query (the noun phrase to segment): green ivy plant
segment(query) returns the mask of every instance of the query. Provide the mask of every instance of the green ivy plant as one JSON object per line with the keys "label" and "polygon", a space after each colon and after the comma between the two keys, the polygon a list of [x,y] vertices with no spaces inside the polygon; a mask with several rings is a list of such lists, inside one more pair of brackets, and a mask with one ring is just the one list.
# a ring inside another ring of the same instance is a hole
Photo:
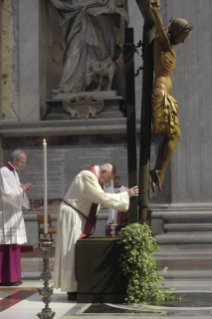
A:
{"label": "green ivy plant", "polygon": [[[163,284],[164,278],[158,275],[158,271],[154,254],[155,251],[159,251],[156,241],[152,236],[150,227],[144,223],[135,223],[127,226],[119,232],[120,239],[119,243],[123,245],[123,252],[120,258],[120,266],[123,272],[128,278],[127,298],[126,300],[129,304],[136,303],[144,303],[150,301],[162,302],[167,301],[175,301],[180,299],[173,295],[169,289],[165,289]],[[168,268],[167,267],[162,271],[166,272]],[[158,288],[162,285],[162,289]]]}

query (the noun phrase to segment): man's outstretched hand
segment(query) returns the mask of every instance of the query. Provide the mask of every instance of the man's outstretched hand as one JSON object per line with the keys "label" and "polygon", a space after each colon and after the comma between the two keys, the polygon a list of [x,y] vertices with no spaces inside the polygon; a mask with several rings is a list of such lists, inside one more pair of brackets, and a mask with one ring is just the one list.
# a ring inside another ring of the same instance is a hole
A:
{"label": "man's outstretched hand", "polygon": [[132,197],[140,195],[139,194],[139,190],[138,186],[135,186],[129,189],[127,187],[127,190],[129,197]]}

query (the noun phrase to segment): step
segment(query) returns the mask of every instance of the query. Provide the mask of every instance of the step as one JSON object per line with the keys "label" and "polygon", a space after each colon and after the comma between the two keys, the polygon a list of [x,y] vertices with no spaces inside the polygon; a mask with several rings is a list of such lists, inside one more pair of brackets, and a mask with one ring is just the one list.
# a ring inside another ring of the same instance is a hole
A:
{"label": "step", "polygon": [[182,224],[176,223],[169,223],[164,225],[164,229],[168,231],[203,231],[212,231],[212,223],[186,223]]}
{"label": "step", "polygon": [[[164,277],[165,280],[191,280],[189,279],[198,280],[212,280],[212,270],[168,270],[165,274],[163,271],[159,271],[159,275],[163,277]],[[212,284],[211,285],[212,287]]]}
{"label": "step", "polygon": [[198,222],[202,223],[207,222],[212,222],[212,210],[207,210],[209,211],[203,210],[194,211],[196,210],[184,211],[183,209],[182,211],[174,210],[173,211],[163,212],[162,214],[162,218],[170,222],[177,222],[175,223],[184,222],[190,223],[193,222]]}
{"label": "step", "polygon": [[186,232],[182,232],[178,231],[180,232],[169,232],[164,234],[160,234],[155,236],[156,242],[159,244],[212,244],[212,232],[210,231],[204,231]]}

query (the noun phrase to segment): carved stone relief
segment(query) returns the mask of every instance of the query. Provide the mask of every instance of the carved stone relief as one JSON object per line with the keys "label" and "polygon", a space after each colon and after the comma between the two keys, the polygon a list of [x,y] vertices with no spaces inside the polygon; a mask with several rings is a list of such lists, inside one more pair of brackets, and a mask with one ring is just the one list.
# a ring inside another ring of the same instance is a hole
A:
{"label": "carved stone relief", "polygon": [[66,112],[70,113],[70,118],[76,118],[74,117],[80,118],[87,119],[91,116],[92,117],[97,117],[97,113],[101,112],[104,108],[104,100],[102,99],[94,99],[94,97],[93,96],[79,95],[72,99],[67,99],[63,101],[63,105]]}

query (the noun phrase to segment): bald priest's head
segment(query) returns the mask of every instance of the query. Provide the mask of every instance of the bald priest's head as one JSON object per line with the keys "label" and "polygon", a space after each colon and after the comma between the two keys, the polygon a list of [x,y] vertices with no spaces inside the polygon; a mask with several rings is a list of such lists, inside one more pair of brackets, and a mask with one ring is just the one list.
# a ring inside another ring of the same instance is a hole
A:
{"label": "bald priest's head", "polygon": [[99,166],[100,172],[99,180],[100,184],[108,183],[109,182],[113,179],[114,179],[117,170],[115,165],[111,163],[106,163],[104,164],[103,164]]}

